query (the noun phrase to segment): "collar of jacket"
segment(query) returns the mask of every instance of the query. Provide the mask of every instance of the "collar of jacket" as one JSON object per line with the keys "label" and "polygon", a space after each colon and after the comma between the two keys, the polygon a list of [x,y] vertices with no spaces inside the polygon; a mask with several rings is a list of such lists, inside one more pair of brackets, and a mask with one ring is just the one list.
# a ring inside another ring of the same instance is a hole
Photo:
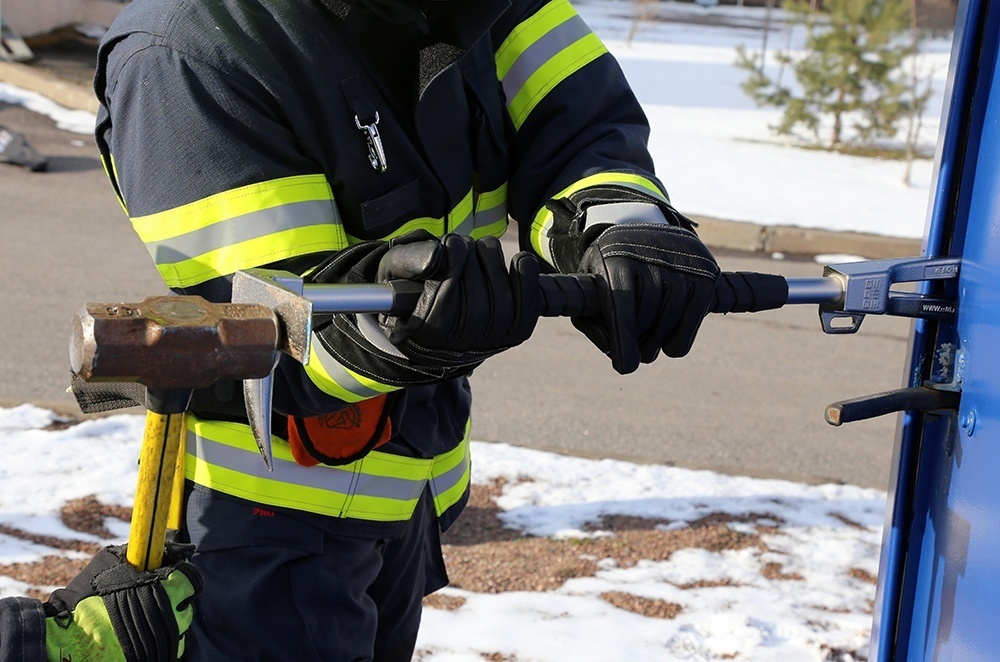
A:
{"label": "collar of jacket", "polygon": [[[511,7],[511,0],[436,0],[435,4],[441,5],[443,10],[434,22],[434,31],[446,35],[452,43],[464,50],[468,49],[486,34],[499,17]],[[352,9],[351,5],[364,0],[318,0],[332,15],[341,20],[345,19]]]}

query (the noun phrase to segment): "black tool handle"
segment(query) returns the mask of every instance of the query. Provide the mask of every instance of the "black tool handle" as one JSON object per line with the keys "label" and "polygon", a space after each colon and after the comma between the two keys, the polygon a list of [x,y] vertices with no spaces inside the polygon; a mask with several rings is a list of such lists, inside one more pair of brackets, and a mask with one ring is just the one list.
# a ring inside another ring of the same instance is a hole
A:
{"label": "black tool handle", "polygon": [[[723,272],[717,277],[710,313],[727,313],[754,312],[779,308],[787,303],[789,292],[788,280],[784,276],[751,272]],[[551,274],[540,276],[540,285],[544,301],[542,315],[546,317],[600,317],[600,300],[595,276],[587,274]],[[393,292],[390,314],[404,314],[413,310],[422,291],[422,285],[409,281],[396,280],[389,283]]]}
{"label": "black tool handle", "polygon": [[781,275],[752,272],[721,272],[716,280],[713,301],[709,311],[713,313],[732,313],[755,312],[780,308],[788,302],[789,294],[789,284],[787,279]]}
{"label": "black tool handle", "polygon": [[[756,312],[783,307],[788,299],[788,282],[783,276],[749,272],[722,272],[716,281],[714,294],[710,312],[717,313]],[[543,316],[595,317],[600,315],[599,296],[595,277],[587,274],[561,275],[542,275],[540,282],[544,303]]]}

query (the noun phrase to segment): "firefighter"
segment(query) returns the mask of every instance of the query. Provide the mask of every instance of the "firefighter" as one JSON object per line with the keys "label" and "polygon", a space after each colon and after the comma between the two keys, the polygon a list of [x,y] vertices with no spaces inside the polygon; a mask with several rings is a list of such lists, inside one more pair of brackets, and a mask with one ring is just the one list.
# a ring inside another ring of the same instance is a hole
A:
{"label": "firefighter", "polygon": [[[423,597],[448,583],[438,536],[461,513],[469,494],[470,374],[481,362],[529,338],[542,308],[537,280],[541,271],[598,275],[603,316],[572,321],[623,375],[663,354],[686,355],[710,303],[718,266],[688,220],[672,208],[647,152],[648,123],[614,58],[566,0],[137,0],[123,10],[100,46],[95,86],[101,105],[95,134],[114,189],[167,286],[177,293],[228,301],[232,273],[255,266],[284,270],[324,283],[409,279],[424,284],[418,307],[408,316],[333,315],[315,320],[309,365],[282,358],[274,379],[275,471],[270,474],[257,454],[238,386],[227,382],[195,394],[188,420],[186,530],[205,584],[187,640],[187,659],[407,660],[414,650]],[[507,264],[498,239],[514,219],[522,251]]]}

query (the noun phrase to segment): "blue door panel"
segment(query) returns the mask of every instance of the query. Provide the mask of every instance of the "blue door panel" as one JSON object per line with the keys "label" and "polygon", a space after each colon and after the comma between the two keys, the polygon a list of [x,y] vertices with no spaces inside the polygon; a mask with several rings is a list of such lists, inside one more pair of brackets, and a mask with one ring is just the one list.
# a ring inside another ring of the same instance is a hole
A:
{"label": "blue door panel", "polygon": [[915,381],[932,376],[927,367],[948,343],[955,352],[962,391],[961,407],[956,417],[907,415],[898,434],[892,508],[882,558],[873,652],[878,660],[1000,660],[1000,70],[997,66],[1000,37],[1000,1],[971,1],[963,8],[967,31],[957,36],[958,70],[952,73],[955,98],[951,99],[926,245],[930,254],[962,254],[963,262],[957,289],[959,308],[958,323],[934,328],[918,322],[913,340]]}

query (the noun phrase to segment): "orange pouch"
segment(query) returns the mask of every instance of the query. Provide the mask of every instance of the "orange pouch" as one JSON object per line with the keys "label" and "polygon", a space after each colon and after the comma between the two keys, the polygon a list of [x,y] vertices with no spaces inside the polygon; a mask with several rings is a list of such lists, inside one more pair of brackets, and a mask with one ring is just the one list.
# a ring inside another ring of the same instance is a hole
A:
{"label": "orange pouch", "polygon": [[392,427],[389,415],[388,399],[385,394],[377,397],[348,405],[343,409],[334,413],[315,417],[288,417],[288,439],[294,459],[299,465],[314,466],[320,463],[328,465],[342,465],[351,463],[365,456],[372,450],[386,443],[392,435]]}

